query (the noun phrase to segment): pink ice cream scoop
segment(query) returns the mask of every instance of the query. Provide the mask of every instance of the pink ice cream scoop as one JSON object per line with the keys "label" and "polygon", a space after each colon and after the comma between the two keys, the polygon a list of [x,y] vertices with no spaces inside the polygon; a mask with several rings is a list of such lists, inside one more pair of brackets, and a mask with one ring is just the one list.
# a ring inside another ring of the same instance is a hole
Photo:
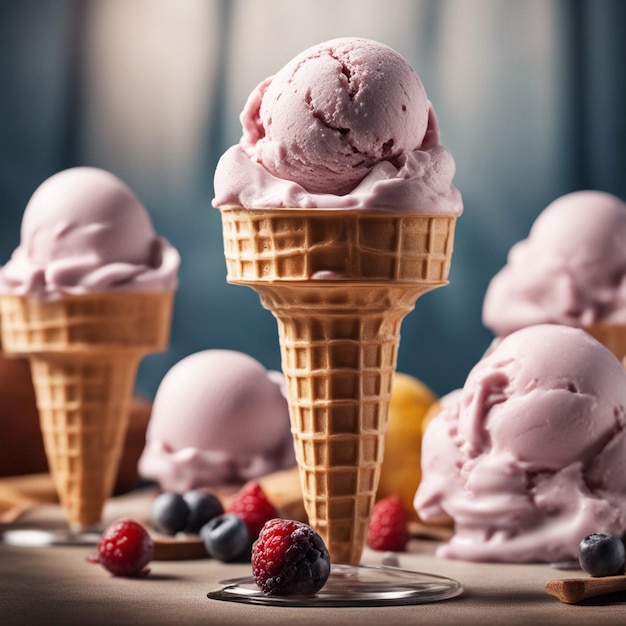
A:
{"label": "pink ice cream scoop", "polygon": [[273,472],[295,466],[295,456],[287,403],[281,387],[283,381],[281,373],[268,371],[256,360],[243,353],[227,350],[207,350],[190,355],[174,365],[164,377],[157,391],[146,437],[146,445],[139,462],[140,476],[157,481],[164,490],[182,493],[193,488],[240,484]]}
{"label": "pink ice cream scoop", "polygon": [[491,280],[483,303],[483,323],[499,337],[529,325],[541,323],[555,323],[585,328],[597,323],[625,324],[626,318],[626,204],[615,196],[600,191],[579,191],[562,196],[549,205],[539,216],[531,228],[528,238],[514,245],[509,253],[507,265]]}
{"label": "pink ice cream scoop", "polygon": [[35,295],[41,297],[53,297],[60,294],[78,294],[106,291],[173,291],[178,283],[179,254],[165,239],[156,235],[148,212],[126,185],[111,173],[92,167],[76,167],[59,172],[42,183],[33,194],[23,214],[20,244],[2,270],[0,278],[0,291],[16,295]]}
{"label": "pink ice cream scoop", "polygon": [[580,540],[592,532],[609,532],[620,535],[626,530],[626,371],[612,353],[581,329],[549,324],[528,327],[503,338],[471,371],[463,388],[442,401],[442,411],[429,423],[422,444],[422,480],[414,500],[416,511],[424,521],[454,521],[454,537],[438,549],[439,556],[476,561],[528,562],[556,562],[576,559]]}
{"label": "pink ice cream scoop", "polygon": [[459,215],[462,211],[461,196],[451,183],[456,169],[451,155],[439,142],[439,130],[435,114],[419,77],[403,57],[384,44],[361,38],[340,38],[317,45],[302,52],[275,75],[263,81],[251,94],[240,117],[243,131],[240,143],[226,151],[216,168],[214,206],[329,208],[379,208],[435,214]]}

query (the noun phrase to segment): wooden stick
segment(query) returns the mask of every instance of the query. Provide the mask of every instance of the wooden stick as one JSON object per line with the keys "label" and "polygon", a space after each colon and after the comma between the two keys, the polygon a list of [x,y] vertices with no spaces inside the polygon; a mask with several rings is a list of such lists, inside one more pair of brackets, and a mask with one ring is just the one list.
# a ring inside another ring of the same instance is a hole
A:
{"label": "wooden stick", "polygon": [[618,575],[616,576],[600,577],[578,578],[549,581],[546,585],[545,589],[547,593],[556,597],[564,603],[573,604],[577,603],[589,598],[597,596],[626,590],[626,575]]}

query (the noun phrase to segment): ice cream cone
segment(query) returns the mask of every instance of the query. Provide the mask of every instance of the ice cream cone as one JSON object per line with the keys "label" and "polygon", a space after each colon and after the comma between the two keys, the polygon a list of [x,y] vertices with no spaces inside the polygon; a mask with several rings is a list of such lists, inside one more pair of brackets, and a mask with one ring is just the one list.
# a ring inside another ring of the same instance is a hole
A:
{"label": "ice cream cone", "polygon": [[0,300],[3,350],[9,355],[24,356],[29,358],[48,464],[70,527],[76,531],[100,524],[104,503],[112,492],[123,448],[133,394],[136,371],[141,358],[147,353],[164,350],[168,343],[173,297],[171,292],[158,293],[120,293],[69,295],[51,301],[28,296],[1,295]]}
{"label": "ice cream cone", "polygon": [[221,209],[228,282],[250,286],[260,294],[262,305],[277,318],[283,371],[286,377],[291,422],[305,508],[311,525],[323,536],[334,562],[359,563],[380,476],[391,388],[396,365],[401,322],[421,294],[447,283],[453,245],[455,218],[332,209]]}
{"label": "ice cream cone", "polygon": [[585,330],[592,336],[610,350],[622,363],[626,368],[626,325],[622,324],[603,324],[599,323],[588,327]]}

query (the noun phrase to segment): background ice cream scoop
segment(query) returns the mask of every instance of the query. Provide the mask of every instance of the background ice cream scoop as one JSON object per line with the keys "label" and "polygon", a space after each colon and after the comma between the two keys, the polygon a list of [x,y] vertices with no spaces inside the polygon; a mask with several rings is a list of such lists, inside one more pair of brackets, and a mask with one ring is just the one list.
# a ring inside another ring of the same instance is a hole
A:
{"label": "background ice cream scoop", "polygon": [[430,423],[424,436],[422,454],[422,480],[415,497],[416,512],[426,521],[454,520],[455,534],[438,552],[441,556],[471,560],[525,562],[575,560],[580,539],[593,532],[612,532],[619,535],[626,530],[626,484],[623,479],[626,468],[626,372],[609,350],[580,329],[551,324],[528,327],[506,337],[472,369],[463,388],[442,401],[442,410]]}
{"label": "background ice cream scoop", "polygon": [[206,350],[188,356],[173,366],[162,380],[154,400],[152,414],[146,436],[146,446],[139,462],[139,475],[157,481],[164,490],[182,492],[199,486],[212,487],[231,484],[239,484],[275,471],[295,466],[295,456],[287,403],[281,388],[281,374],[267,371],[258,361],[243,353],[226,350]]}
{"label": "background ice cream scoop", "polygon": [[61,293],[76,294],[103,291],[171,291],[177,287],[180,258],[178,252],[163,238],[156,235],[149,214],[132,192],[119,178],[101,169],[89,167],[78,167],[59,172],[42,183],[33,194],[23,214],[20,244],[2,270],[0,287],[3,292],[24,295],[48,296]]}
{"label": "background ice cream scoop", "polygon": [[241,115],[243,135],[239,144],[229,149],[221,158],[215,174],[215,206],[276,207],[390,208],[437,214],[460,215],[462,208],[460,194],[452,185],[455,167],[452,157],[440,144],[437,120],[420,78],[404,58],[386,45],[363,38],[339,38],[309,48],[297,56],[275,75],[263,81],[250,95]]}
{"label": "background ice cream scoop", "polygon": [[587,327],[597,323],[626,323],[626,203],[611,194],[598,191],[579,191],[562,196],[550,204],[537,218],[530,231],[528,238],[519,242],[510,250],[507,265],[491,280],[485,296],[483,308],[483,322],[499,337],[529,325],[541,323],[555,323],[580,327]]}

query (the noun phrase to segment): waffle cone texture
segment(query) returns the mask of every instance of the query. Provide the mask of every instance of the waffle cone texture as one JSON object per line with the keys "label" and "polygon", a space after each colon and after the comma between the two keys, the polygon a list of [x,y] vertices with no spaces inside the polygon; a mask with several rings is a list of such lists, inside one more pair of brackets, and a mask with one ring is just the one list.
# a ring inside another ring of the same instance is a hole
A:
{"label": "waffle cone texture", "polygon": [[66,295],[53,301],[26,296],[0,295],[0,314],[3,350],[9,355],[24,356],[29,358],[48,464],[70,528],[78,530],[100,525],[105,501],[112,493],[122,453],[130,412],[138,363],[145,354],[165,350],[168,344],[173,298],[173,293],[110,294]]}
{"label": "waffle cone texture", "polygon": [[277,318],[283,372],[286,378],[291,422],[305,508],[311,525],[324,538],[333,562],[359,563],[362,554],[381,469],[391,389],[396,366],[402,319],[412,310],[419,295],[447,283],[453,245],[455,218],[328,209],[244,209],[226,208],[221,210],[228,282],[250,286],[259,293],[262,304]]}

